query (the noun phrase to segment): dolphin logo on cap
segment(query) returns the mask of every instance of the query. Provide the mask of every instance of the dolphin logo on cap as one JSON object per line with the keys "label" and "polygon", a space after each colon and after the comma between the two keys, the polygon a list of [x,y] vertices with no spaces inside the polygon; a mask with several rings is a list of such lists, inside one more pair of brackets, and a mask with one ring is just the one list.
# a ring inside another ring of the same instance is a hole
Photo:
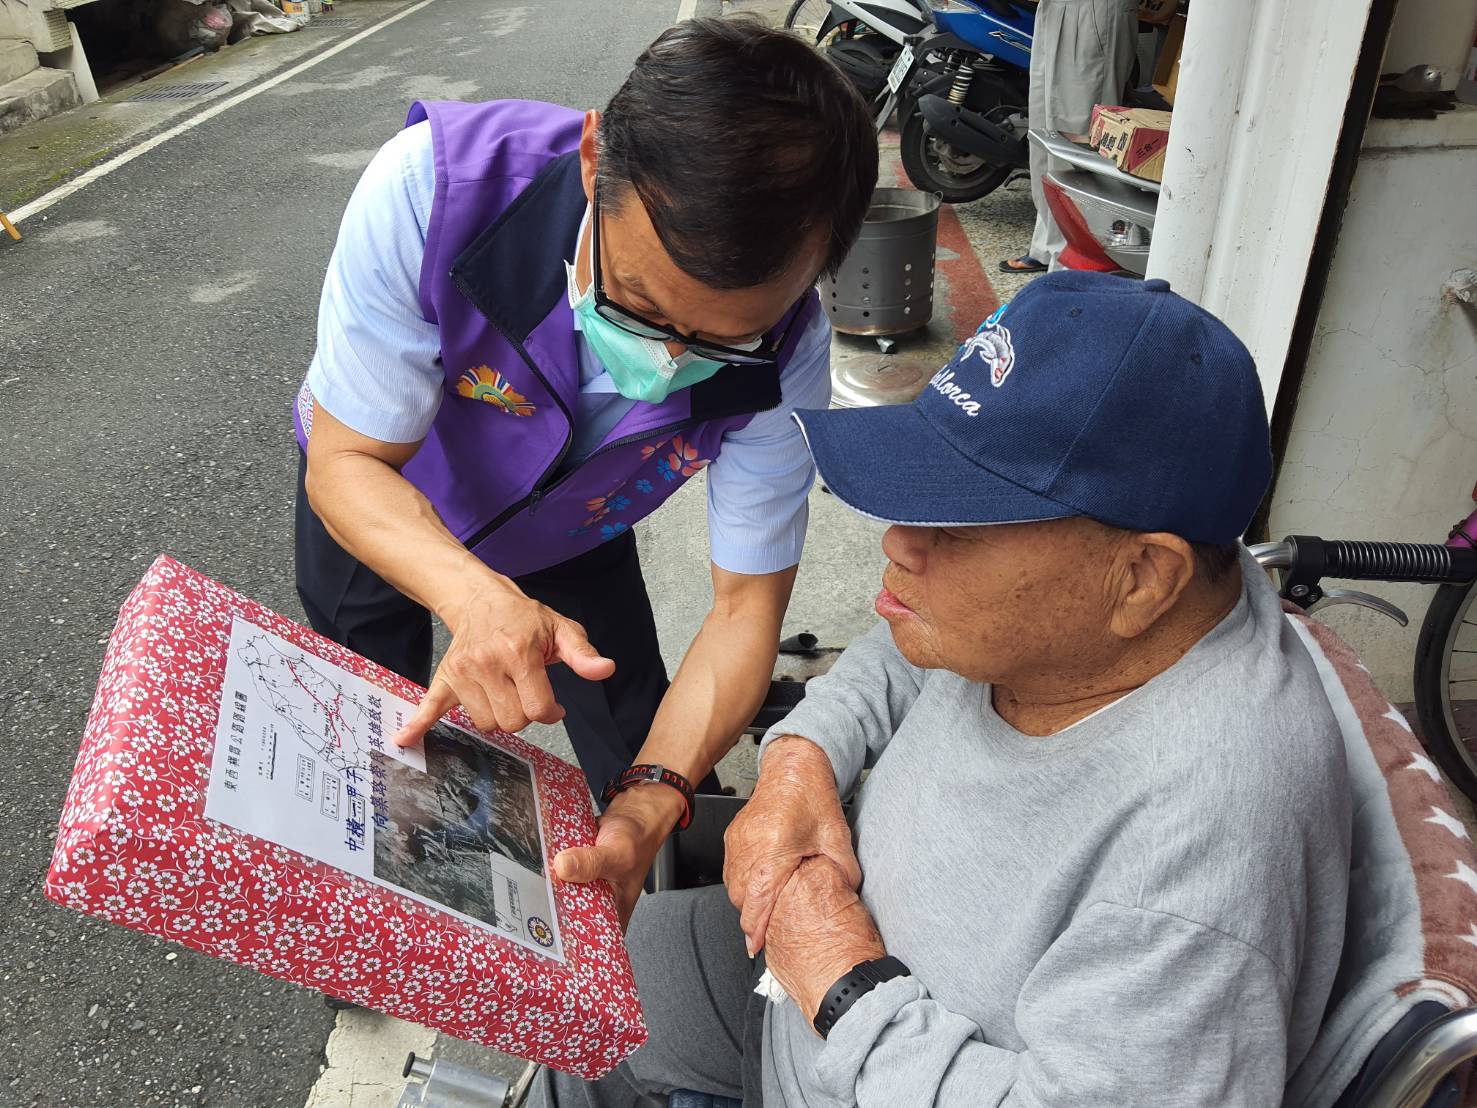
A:
{"label": "dolphin logo on cap", "polygon": [[982,358],[989,367],[991,385],[997,388],[1001,386],[1012,370],[1015,358],[1012,340],[1008,329],[998,324],[988,323],[985,327],[965,341],[961,355],[961,360],[977,355]]}

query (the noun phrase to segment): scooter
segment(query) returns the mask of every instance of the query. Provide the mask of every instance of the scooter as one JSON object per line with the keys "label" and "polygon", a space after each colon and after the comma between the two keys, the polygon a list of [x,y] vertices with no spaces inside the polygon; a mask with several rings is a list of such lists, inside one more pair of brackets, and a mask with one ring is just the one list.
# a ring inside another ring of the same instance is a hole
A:
{"label": "scooter", "polygon": [[[907,44],[889,76],[889,88],[899,99],[900,157],[909,180],[920,190],[938,193],[946,202],[959,203],[980,198],[1028,168],[1027,123],[1028,73],[1035,4],[1016,0],[978,0],[989,5],[988,11],[954,3],[934,9],[935,30]],[[914,56],[910,68],[905,71],[909,52]]]}
{"label": "scooter", "polygon": [[931,29],[933,19],[930,5],[924,0],[794,0],[784,22],[786,28],[814,42],[848,77],[869,102],[876,101],[883,91],[886,79],[907,39]]}
{"label": "scooter", "polygon": [[879,130],[896,111],[901,134],[900,151],[904,169],[914,186],[955,203],[981,198],[1027,166],[1025,110],[1035,0],[795,0],[785,25],[813,39],[871,102]]}
{"label": "scooter", "polygon": [[1051,167],[1043,179],[1043,194],[1067,243],[1057,260],[1066,268],[1145,276],[1161,184],[1127,174],[1089,147],[1052,130],[1030,130],[1028,139],[1040,145],[1050,158]]}

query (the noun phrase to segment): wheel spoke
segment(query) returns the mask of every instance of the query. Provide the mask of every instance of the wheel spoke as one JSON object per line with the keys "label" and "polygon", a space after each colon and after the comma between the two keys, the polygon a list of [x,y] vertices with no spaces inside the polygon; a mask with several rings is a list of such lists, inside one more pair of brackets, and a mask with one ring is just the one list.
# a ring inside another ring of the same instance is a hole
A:
{"label": "wheel spoke", "polygon": [[1477,670],[1471,662],[1459,662],[1459,655],[1477,655],[1477,637],[1465,627],[1477,627],[1477,584],[1458,589],[1442,589],[1428,612],[1423,630],[1437,648],[1417,655],[1415,680],[1418,701],[1423,686],[1437,703],[1423,704],[1423,741],[1434,751],[1446,750],[1461,762],[1456,784],[1469,797],[1477,801]]}
{"label": "wheel spoke", "polygon": [[819,4],[801,4],[795,13],[795,18],[791,24],[790,29],[813,43],[827,15],[827,6],[824,2]]}

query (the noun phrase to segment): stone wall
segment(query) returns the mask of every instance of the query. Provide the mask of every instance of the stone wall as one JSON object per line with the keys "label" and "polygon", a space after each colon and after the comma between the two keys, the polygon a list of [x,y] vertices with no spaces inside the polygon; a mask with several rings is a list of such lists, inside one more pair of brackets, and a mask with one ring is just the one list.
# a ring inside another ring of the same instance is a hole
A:
{"label": "stone wall", "polygon": [[38,14],[40,9],[40,0],[0,0],[0,38],[19,38],[29,40],[35,32],[33,20],[40,17],[32,14],[31,8],[33,3]]}

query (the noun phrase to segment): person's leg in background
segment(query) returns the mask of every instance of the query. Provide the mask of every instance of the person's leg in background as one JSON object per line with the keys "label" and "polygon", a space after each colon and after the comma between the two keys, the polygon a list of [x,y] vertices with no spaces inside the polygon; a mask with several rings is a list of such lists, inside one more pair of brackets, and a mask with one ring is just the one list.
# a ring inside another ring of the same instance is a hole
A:
{"label": "person's leg in background", "polygon": [[[582,625],[594,647],[617,664],[613,676],[603,681],[584,681],[563,665],[550,666],[549,675],[557,701],[567,710],[564,725],[594,795],[598,798],[606,782],[632,763],[645,740],[668,685],[651,606],[642,575],[634,536],[630,531],[572,560],[517,579],[517,584],[528,595]],[[702,792],[719,792],[718,778],[713,773],[695,786]]]}
{"label": "person's leg in background", "polygon": [[[1120,103],[1132,75],[1137,37],[1137,0],[1042,0],[1037,10],[1030,69],[1028,113],[1030,127],[1050,129],[1071,135],[1086,134],[1094,105]],[[1028,256],[1054,270],[1066,242],[1052,215],[1043,193],[1042,179],[1056,164],[1033,142],[1030,148],[1030,178],[1036,218]]]}
{"label": "person's leg in background", "polygon": [[[1061,26],[1065,18],[1065,9],[1078,0],[1042,0],[1037,9],[1030,63],[1028,93],[1028,123],[1031,129],[1051,128],[1047,91],[1047,78],[1053,67],[1046,60],[1052,56],[1061,37]],[[1048,157],[1036,143],[1029,143],[1029,166],[1031,190],[1036,216],[1032,235],[1026,258],[1048,267],[1065,243],[1052,217],[1043,192],[1042,181],[1048,169]]]}
{"label": "person's leg in background", "polygon": [[762,1003],[751,993],[758,972],[746,953],[737,915],[722,885],[646,896],[639,899],[626,939],[649,1032],[647,1043],[609,1075],[593,1083],[545,1069],[540,1073],[530,1093],[528,1108],[636,1108],[647,1094],[685,1089],[759,1103],[757,1059],[744,1057],[758,1043],[757,1027],[762,1025]]}
{"label": "person's leg in background", "polygon": [[306,460],[300,457],[295,513],[295,566],[297,590],[313,630],[424,687],[430,682],[432,654],[432,628],[430,612],[379,577],[338,545],[309,504],[305,489]]}

